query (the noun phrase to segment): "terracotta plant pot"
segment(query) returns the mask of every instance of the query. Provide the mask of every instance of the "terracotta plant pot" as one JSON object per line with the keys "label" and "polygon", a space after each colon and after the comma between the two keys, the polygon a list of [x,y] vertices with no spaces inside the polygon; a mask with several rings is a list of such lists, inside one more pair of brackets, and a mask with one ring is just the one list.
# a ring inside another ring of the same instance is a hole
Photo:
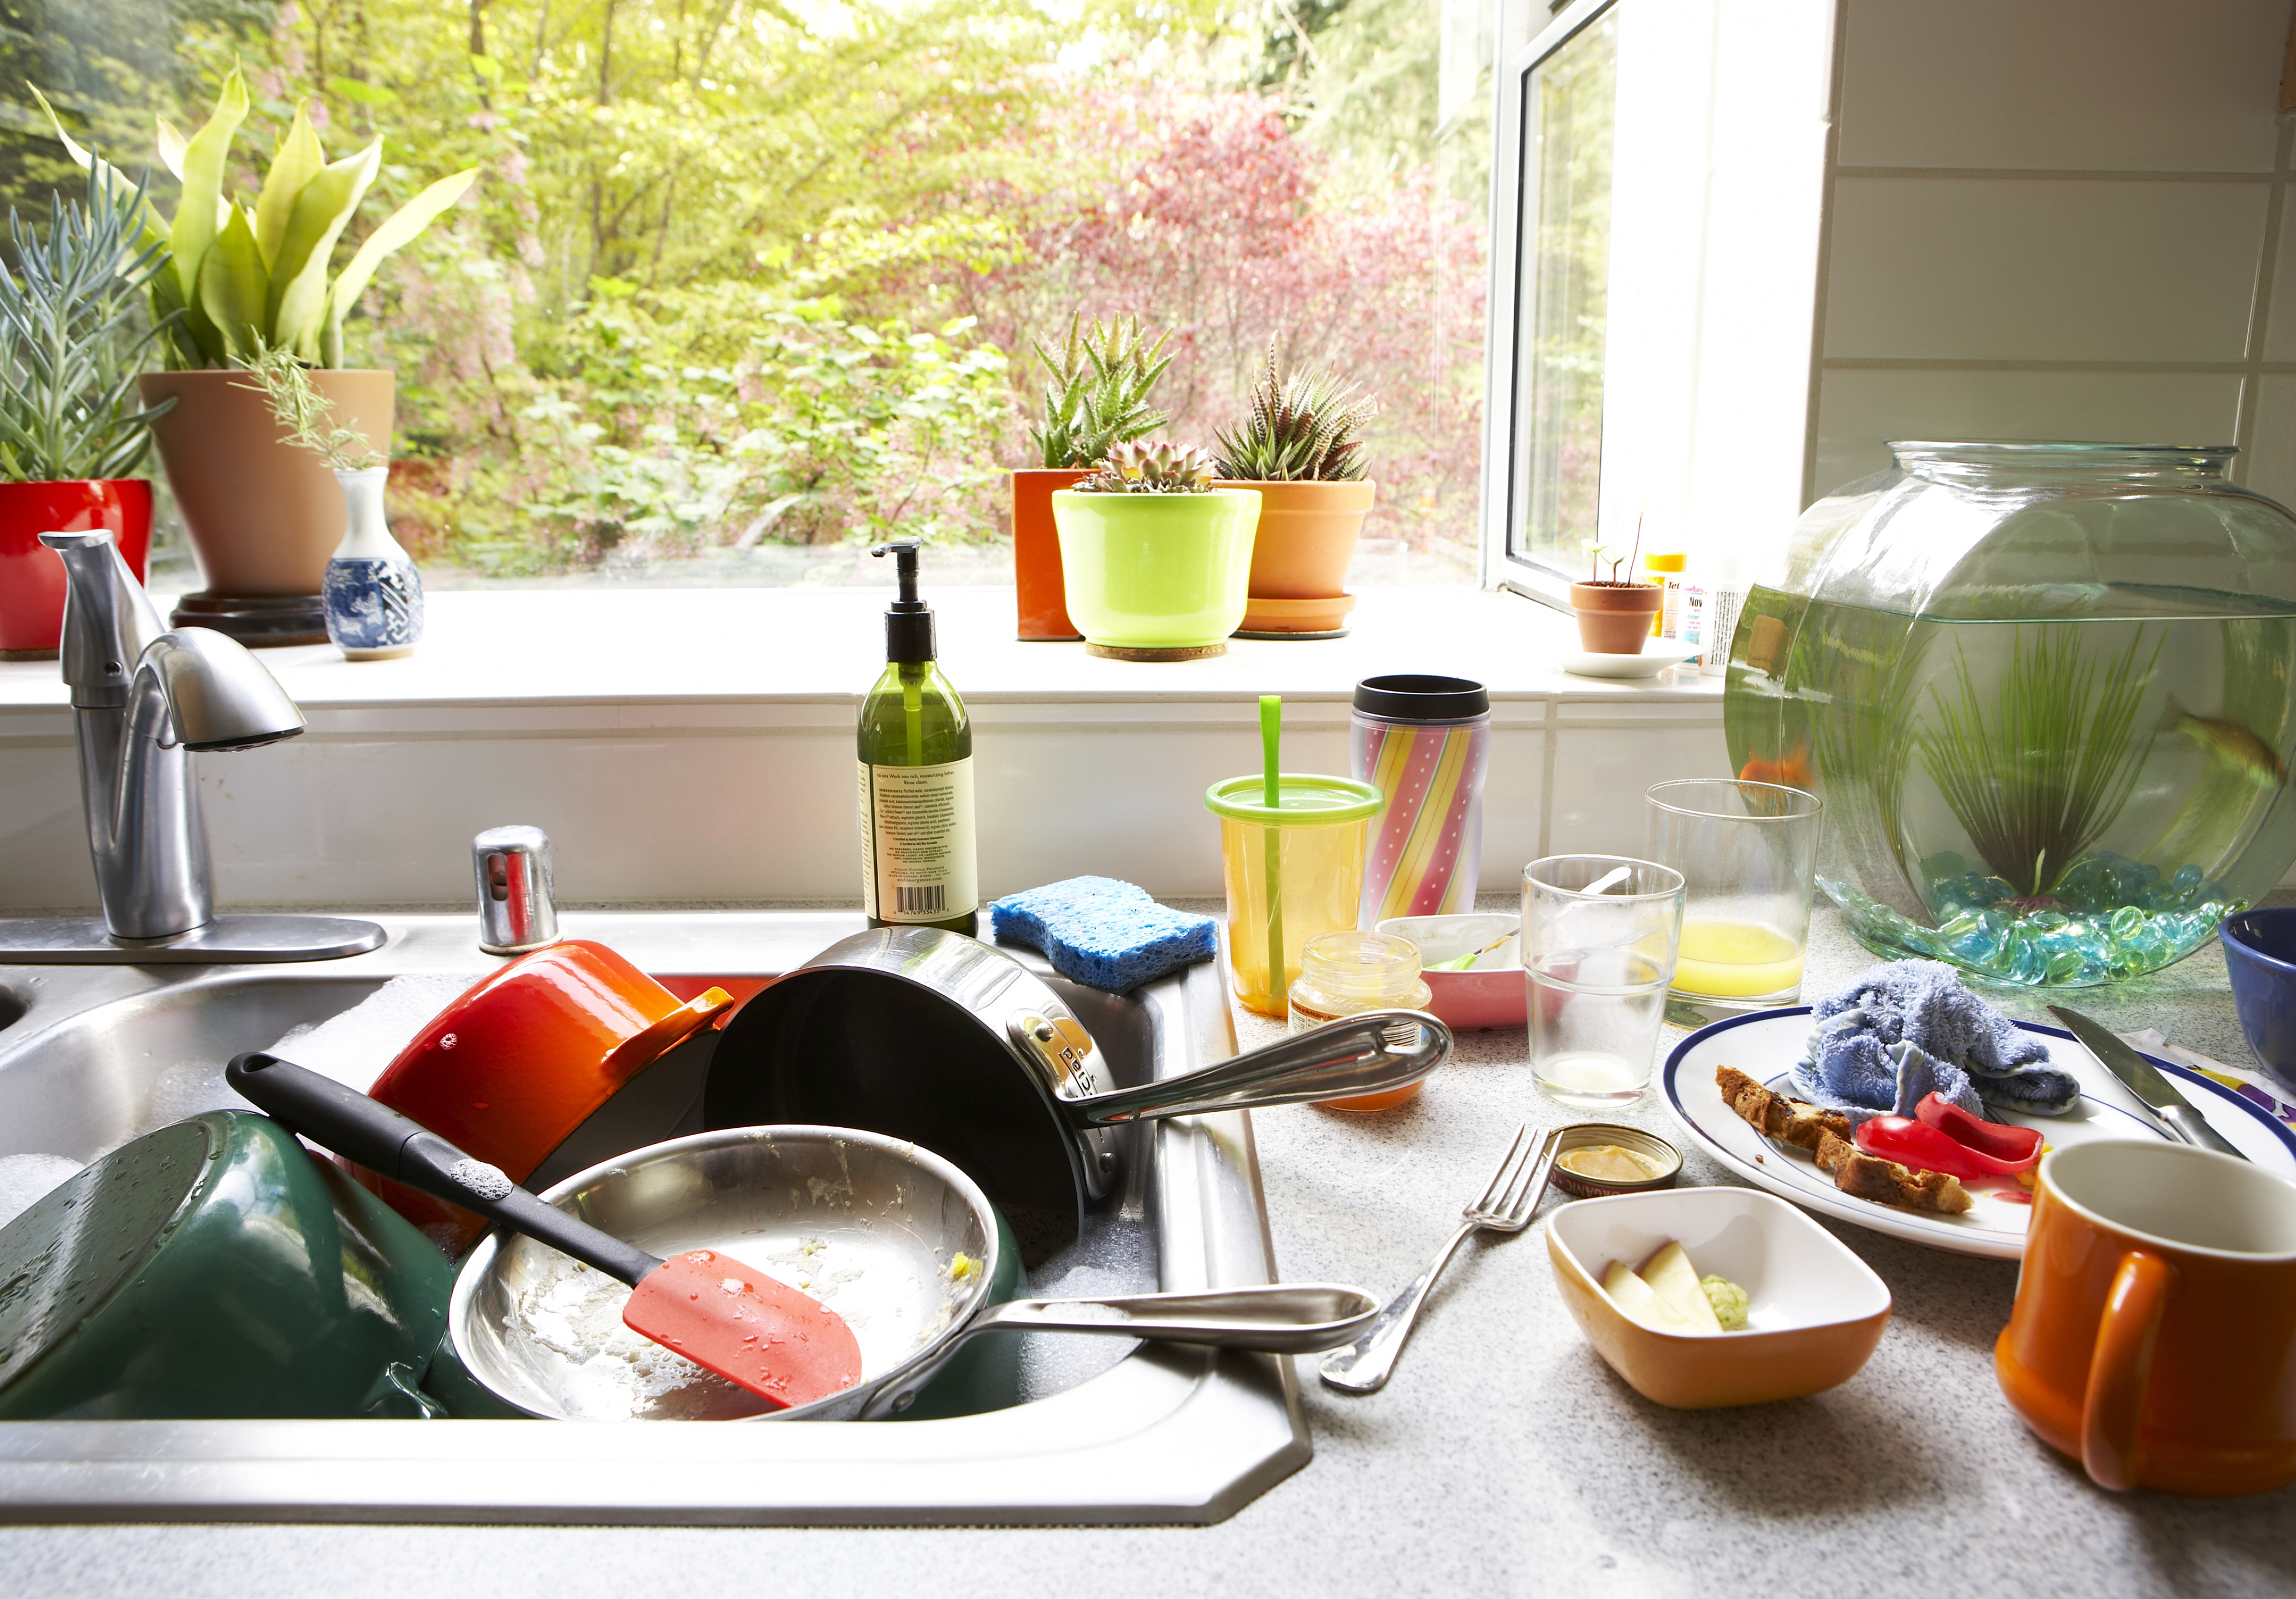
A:
{"label": "terracotta plant pot", "polygon": [[145,578],[153,498],[150,483],[141,480],[43,481],[0,484],[0,660],[53,659],[58,653],[67,582],[62,557],[38,542],[40,532],[110,530],[138,582]]}
{"label": "terracotta plant pot", "polygon": [[[1250,600],[1291,603],[1250,607],[1243,626],[1254,632],[1324,631],[1337,627],[1354,603],[1346,590],[1347,576],[1364,520],[1374,503],[1376,485],[1371,481],[1264,481],[1218,480],[1216,488],[1258,490],[1261,496],[1261,512],[1250,577]],[[1302,607],[1298,602],[1324,602],[1324,605]]]}
{"label": "terracotta plant pot", "polygon": [[1053,496],[1070,612],[1081,626],[1089,652],[1120,659],[1161,660],[1197,659],[1221,654],[1243,614],[1259,496],[1251,491],[1218,490],[1190,494],[1127,494],[1061,490]]}
{"label": "terracotta plant pot", "polygon": [[1013,546],[1018,606],[1018,637],[1023,640],[1073,640],[1083,636],[1069,615],[1058,535],[1053,511],[1053,493],[1071,488],[1090,474],[1083,469],[1016,469],[1011,472]]}
{"label": "terracotta plant pot", "polygon": [[1624,583],[1573,583],[1570,595],[1578,627],[1582,647],[1590,653],[1639,654],[1652,632],[1652,619],[1662,608],[1664,590],[1657,585]]}
{"label": "terracotta plant pot", "polygon": [[[328,559],[344,535],[347,513],[343,494],[330,469],[316,455],[282,440],[263,395],[245,373],[220,371],[145,373],[137,381],[146,405],[171,397],[178,403],[152,423],[152,431],[209,595],[240,597],[318,595],[322,591]],[[394,374],[387,371],[317,370],[310,373],[318,390],[332,402],[341,425],[359,433],[374,449],[389,451],[394,414]]]}

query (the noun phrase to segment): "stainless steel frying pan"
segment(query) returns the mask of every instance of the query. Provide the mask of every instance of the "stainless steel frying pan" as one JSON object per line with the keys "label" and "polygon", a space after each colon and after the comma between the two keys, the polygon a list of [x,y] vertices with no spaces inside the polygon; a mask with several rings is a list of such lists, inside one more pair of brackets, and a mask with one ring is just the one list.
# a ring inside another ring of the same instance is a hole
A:
{"label": "stainless steel frying pan", "polygon": [[[707,1246],[806,1289],[844,1316],[863,1347],[865,1375],[859,1386],[805,1406],[770,1412],[756,1397],[698,1370],[649,1385],[641,1368],[661,1371],[659,1353],[634,1334],[612,1337],[620,1297],[611,1282],[585,1283],[564,1256],[525,1236],[490,1233],[463,1261],[448,1309],[448,1332],[463,1365],[498,1398],[532,1416],[570,1419],[857,1419],[900,1414],[967,1338],[1001,1329],[1052,1330],[1300,1353],[1341,1347],[1360,1335],[1376,1316],[1379,1303],[1361,1289],[1310,1283],[1096,1300],[988,1302],[1002,1247],[986,1196],[960,1169],[930,1151],[854,1128],[804,1126],[723,1129],[635,1151],[573,1177],[540,1196],[627,1242],[661,1254]],[[590,1306],[586,1341],[566,1311],[578,1301]]]}
{"label": "stainless steel frying pan", "polygon": [[931,929],[880,929],[842,939],[747,1001],[723,1029],[711,1062],[702,1109],[706,1128],[808,1122],[866,1128],[925,1145],[971,1174],[1020,1228],[1027,1212],[1078,1214],[1084,1202],[1106,1193],[1120,1161],[1115,1129],[1128,1122],[1208,1111],[1266,1107],[1380,1092],[1419,1080],[1449,1056],[1453,1039],[1443,1022],[1421,1012],[1389,1011],[1352,1017],[1176,1078],[1126,1089],[1113,1086],[1091,1034],[1047,984],[1003,950],[964,935]]}

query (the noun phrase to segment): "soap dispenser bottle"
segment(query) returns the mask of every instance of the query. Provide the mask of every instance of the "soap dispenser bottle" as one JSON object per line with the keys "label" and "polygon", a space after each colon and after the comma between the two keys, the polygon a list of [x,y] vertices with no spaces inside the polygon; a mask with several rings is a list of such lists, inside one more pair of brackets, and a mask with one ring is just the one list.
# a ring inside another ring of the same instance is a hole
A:
{"label": "soap dispenser bottle", "polygon": [[863,847],[863,895],[870,927],[919,925],[969,933],[973,931],[978,901],[971,729],[964,703],[936,665],[933,613],[918,597],[918,541],[898,539],[872,549],[873,556],[894,555],[899,594],[885,617],[887,667],[864,701],[857,732],[858,818]]}

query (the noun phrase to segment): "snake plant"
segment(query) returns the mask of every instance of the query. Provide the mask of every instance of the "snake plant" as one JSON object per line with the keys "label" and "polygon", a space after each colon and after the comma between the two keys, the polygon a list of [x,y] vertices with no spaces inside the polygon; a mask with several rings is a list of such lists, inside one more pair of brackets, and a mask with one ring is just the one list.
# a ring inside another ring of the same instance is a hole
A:
{"label": "snake plant", "polygon": [[[370,233],[340,275],[329,275],[334,249],[381,168],[382,139],[332,162],[300,102],[254,203],[223,193],[230,145],[250,107],[245,85],[235,68],[225,79],[211,117],[189,140],[160,118],[157,140],[161,160],[183,184],[175,217],[163,219],[147,200],[136,206],[140,249],[163,245],[168,265],[150,283],[154,319],[170,322],[165,337],[168,365],[176,369],[246,365],[266,347],[284,348],[307,363],[336,367],[342,363],[342,324],[384,258],[410,242],[460,198],[478,174],[475,167],[433,183]],[[39,102],[70,157],[89,173],[113,169],[70,137],[43,95]]]}
{"label": "snake plant", "polygon": [[74,204],[52,193],[46,237],[37,236],[11,209],[8,222],[18,265],[15,275],[0,269],[0,478],[15,482],[124,478],[139,463],[149,446],[148,422],[171,404],[139,409],[135,379],[149,345],[166,332],[165,324],[133,331],[136,296],[165,266],[160,246],[131,242],[131,220],[144,202],[141,188],[127,189],[108,171],[88,174],[84,204]]}

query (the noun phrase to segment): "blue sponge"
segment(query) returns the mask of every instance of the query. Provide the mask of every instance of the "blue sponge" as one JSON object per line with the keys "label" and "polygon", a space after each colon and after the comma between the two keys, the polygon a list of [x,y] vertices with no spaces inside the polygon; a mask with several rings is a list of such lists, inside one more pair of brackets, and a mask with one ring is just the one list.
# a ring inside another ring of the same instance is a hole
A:
{"label": "blue sponge", "polygon": [[1062,977],[1110,992],[1122,992],[1216,953],[1218,926],[1212,918],[1174,912],[1163,906],[1136,885],[1103,877],[1084,875],[994,900],[989,906],[994,934],[999,940],[1023,944],[1043,952]]}

